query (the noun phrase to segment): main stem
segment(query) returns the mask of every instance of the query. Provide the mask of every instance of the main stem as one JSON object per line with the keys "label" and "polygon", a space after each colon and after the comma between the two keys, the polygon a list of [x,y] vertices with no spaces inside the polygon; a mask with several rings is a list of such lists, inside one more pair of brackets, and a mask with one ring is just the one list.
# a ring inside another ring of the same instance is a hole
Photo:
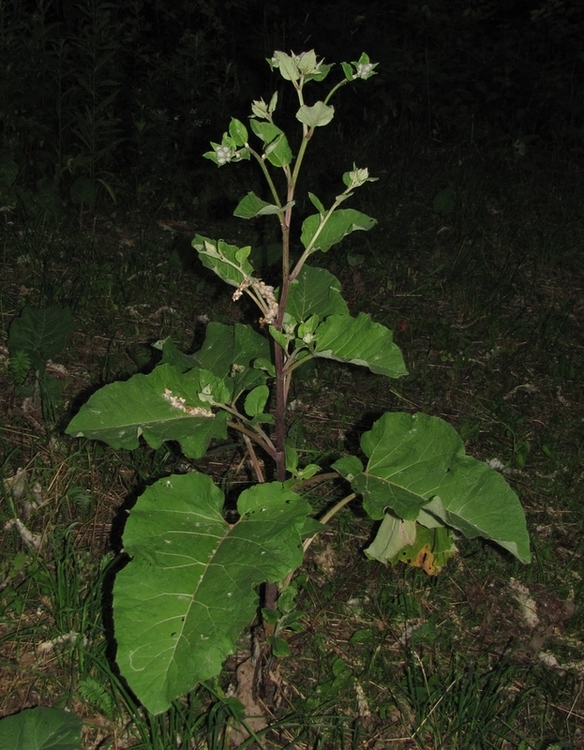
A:
{"label": "main stem", "polygon": [[[282,280],[279,303],[278,315],[275,325],[278,331],[282,330],[290,283],[290,229],[294,196],[299,167],[312,132],[304,127],[303,140],[296,161],[296,166],[292,174],[286,169],[287,187],[286,205],[288,206],[280,221],[282,237]],[[275,414],[276,428],[275,432],[276,460],[276,480],[282,482],[286,480],[286,460],[285,451],[286,429],[286,407],[288,391],[285,364],[286,351],[279,343],[275,341],[275,368],[276,376],[275,381],[276,395]]]}
{"label": "main stem", "polygon": [[[282,280],[279,303],[278,315],[275,325],[278,331],[282,331],[284,317],[290,285],[290,231],[292,212],[292,205],[299,168],[312,132],[304,127],[303,140],[298,154],[294,173],[286,172],[287,184],[287,192],[286,203],[289,207],[282,216],[280,221],[282,236]],[[275,409],[275,443],[276,453],[275,457],[277,481],[283,482],[287,479],[285,446],[286,438],[286,408],[288,389],[285,368],[286,351],[278,342],[274,341],[275,379],[276,400]],[[267,581],[264,588],[264,606],[268,609],[276,610],[278,601],[278,585]],[[273,627],[264,622],[264,629],[267,635],[273,635]]]}
{"label": "main stem", "polygon": [[[290,228],[296,183],[308,144],[314,132],[314,128],[303,124],[303,137],[297,155],[293,171],[287,166],[283,167],[287,183],[286,203],[288,207],[281,217],[280,222],[282,237],[282,281],[280,294],[278,314],[275,326],[278,331],[282,331],[284,317],[291,279],[290,272]],[[276,391],[275,420],[276,475],[277,481],[284,482],[286,478],[286,455],[285,451],[286,431],[286,406],[289,387],[288,381],[289,375],[285,370],[287,351],[275,340],[275,387]],[[275,187],[269,176],[266,166],[262,161],[261,166],[265,170],[272,193],[276,192]],[[303,105],[302,86],[296,86],[300,105]],[[336,89],[329,93],[327,101]],[[281,205],[277,199],[277,205]],[[266,601],[268,597],[266,592]]]}
{"label": "main stem", "polygon": [[284,364],[284,351],[278,343],[275,343],[276,396],[275,415],[276,424],[275,433],[275,439],[276,453],[275,457],[276,467],[276,480],[283,483],[286,479],[286,461],[285,450],[286,428],[285,416],[286,412],[286,394]]}

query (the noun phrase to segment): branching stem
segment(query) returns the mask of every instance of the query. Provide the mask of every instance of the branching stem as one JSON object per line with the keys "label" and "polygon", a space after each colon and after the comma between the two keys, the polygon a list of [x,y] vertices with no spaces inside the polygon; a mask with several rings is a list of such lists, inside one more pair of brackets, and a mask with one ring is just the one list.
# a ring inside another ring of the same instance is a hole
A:
{"label": "branching stem", "polygon": [[243,436],[246,446],[258,483],[264,483],[265,481],[264,475],[251,440],[248,435],[244,434]]}
{"label": "branching stem", "polygon": [[[357,493],[351,493],[337,503],[318,520],[324,525],[346,505],[357,497]],[[304,540],[303,547],[305,553],[316,536],[316,535]]]}
{"label": "branching stem", "polygon": [[245,426],[239,422],[232,421],[228,421],[228,426],[233,429],[243,434],[256,443],[274,460],[276,460],[276,448],[271,440],[261,431],[255,432]]}

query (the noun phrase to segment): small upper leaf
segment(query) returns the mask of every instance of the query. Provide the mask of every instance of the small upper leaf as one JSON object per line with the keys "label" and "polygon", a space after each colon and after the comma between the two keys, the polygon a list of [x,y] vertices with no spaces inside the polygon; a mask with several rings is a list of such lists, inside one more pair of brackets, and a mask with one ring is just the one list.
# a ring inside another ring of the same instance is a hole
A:
{"label": "small upper leaf", "polygon": [[262,414],[270,393],[268,387],[265,385],[260,385],[250,391],[246,397],[244,406],[246,414],[252,418]]}
{"label": "small upper leaf", "polygon": [[300,79],[301,75],[295,58],[282,51],[275,51],[273,57],[267,61],[273,69],[279,69],[282,76],[285,80],[296,81]]}
{"label": "small upper leaf", "polygon": [[375,219],[353,209],[338,209],[333,212],[323,225],[323,218],[318,214],[307,217],[303,223],[302,227],[301,242],[306,249],[313,241],[313,248],[325,252],[329,250],[331,246],[339,242],[346,236],[354,231],[361,230],[367,231],[377,223]]}
{"label": "small upper leaf", "polygon": [[279,167],[285,166],[291,163],[293,155],[284,132],[271,122],[260,121],[252,119],[250,125],[254,133],[263,141],[266,157],[274,166]]}
{"label": "small upper leaf", "polygon": [[248,139],[248,135],[247,130],[244,124],[240,121],[234,118],[232,118],[229,129],[229,133],[234,142],[236,146],[240,147],[245,145]]}
{"label": "small upper leaf", "polygon": [[332,65],[326,65],[323,60],[318,61],[314,49],[297,55],[290,55],[281,51],[276,51],[271,59],[267,60],[272,69],[279,69],[281,74],[284,79],[295,82],[302,78],[305,81],[315,80],[322,81],[331,69]]}
{"label": "small upper leaf", "polygon": [[334,106],[327,105],[320,101],[311,106],[304,105],[296,112],[296,118],[301,122],[311,128],[328,125],[334,117]]}
{"label": "small upper leaf", "polygon": [[309,191],[308,196],[311,202],[319,212],[321,217],[325,215],[326,211],[323,204],[320,200],[316,195]]}
{"label": "small upper leaf", "polygon": [[[192,242],[192,246],[196,249],[204,266],[214,271],[222,280],[231,285],[237,287],[252,274],[254,269],[247,259],[252,248],[241,248],[229,244],[222,240],[214,240],[197,234]],[[247,256],[240,251],[249,249]]]}
{"label": "small upper leaf", "polygon": [[278,214],[283,212],[288,207],[279,208],[277,205],[268,203],[259,198],[253,191],[250,191],[239,203],[232,214],[238,218],[251,219],[257,216]]}

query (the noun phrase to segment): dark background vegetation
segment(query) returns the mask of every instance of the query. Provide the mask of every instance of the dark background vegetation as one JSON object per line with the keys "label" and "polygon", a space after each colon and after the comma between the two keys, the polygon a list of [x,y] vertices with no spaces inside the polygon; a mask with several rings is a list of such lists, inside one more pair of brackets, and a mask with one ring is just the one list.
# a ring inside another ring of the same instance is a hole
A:
{"label": "dark background vegetation", "polygon": [[60,213],[62,200],[96,203],[111,198],[132,206],[173,198],[186,210],[195,199],[205,200],[208,175],[199,159],[211,136],[223,132],[231,115],[246,117],[251,99],[270,96],[279,83],[264,61],[276,49],[300,51],[313,48],[328,61],[355,60],[364,49],[379,65],[379,74],[369,85],[344,91],[337,101],[339,126],[349,143],[364,141],[384,150],[408,137],[469,144],[480,150],[503,147],[518,139],[580,157],[584,132],[582,87],[584,10],[578,0],[507,2],[500,0],[434,0],[430,2],[305,2],[283,3],[248,0],[123,1],[118,3],[85,0],[77,2],[3,2],[0,11],[0,119],[3,164],[10,157],[19,167],[13,196],[28,213],[42,207]]}
{"label": "dark background vegetation", "polygon": [[[201,156],[236,116],[245,121],[251,100],[281,92],[276,122],[293,134],[295,100],[265,62],[276,49],[298,53],[312,48],[328,62],[355,61],[364,50],[378,64],[378,75],[342,89],[335,98],[336,117],[310,143],[295,221],[299,227],[308,188],[328,203],[354,161],[381,179],[358,190],[355,204],[380,222],[370,233],[354,233],[343,245],[316,259],[339,277],[353,314],[362,310],[394,330],[411,375],[392,383],[359,369],[322,364],[299,373],[293,398],[303,422],[297,440],[303,459],[327,465],[386,409],[422,411],[443,417],[458,429],[470,455],[499,462],[526,509],[534,562],[524,567],[479,540],[460,540],[460,553],[435,580],[404,565],[389,569],[362,559],[371,527],[348,507],[314,546],[299,579],[302,632],[288,634],[292,657],[281,662],[281,699],[264,746],[310,749],[535,750],[584,747],[583,539],[584,231],[584,3],[580,0],[463,0],[332,2],[241,0],[106,0],[0,2],[0,428],[1,524],[18,515],[43,540],[39,551],[29,550],[13,526],[0,539],[0,716],[37,704],[71,708],[86,721],[84,748],[221,749],[230,705],[201,690],[160,718],[147,717],[126,691],[108,656],[102,616],[103,577],[120,544],[115,521],[145,485],[163,474],[191,469],[170,449],[128,452],[63,437],[63,428],[78,405],[100,386],[151,366],[151,343],[169,335],[186,350],[200,342],[208,319],[232,322],[250,314],[194,261],[190,241],[196,232],[256,247],[277,239],[264,225],[232,220],[231,211],[245,192],[264,189],[247,162],[219,168]],[[25,307],[71,306],[76,331],[50,371],[53,385],[36,400],[23,396],[22,382],[34,393],[34,374],[5,347],[11,323]],[[206,467],[227,492],[248,481],[238,452],[213,454]],[[38,647],[72,633],[84,637],[43,657]],[[522,617],[521,596],[534,600],[540,624],[528,626]],[[312,499],[316,511],[339,498],[335,489]],[[228,664],[225,688],[236,665]]]}

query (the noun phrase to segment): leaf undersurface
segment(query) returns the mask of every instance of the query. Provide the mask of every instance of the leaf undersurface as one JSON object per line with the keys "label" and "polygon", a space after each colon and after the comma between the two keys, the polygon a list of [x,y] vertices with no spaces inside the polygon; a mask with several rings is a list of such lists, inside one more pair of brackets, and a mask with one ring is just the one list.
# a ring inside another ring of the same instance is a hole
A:
{"label": "leaf undersurface", "polygon": [[446,525],[458,530],[469,538],[479,536],[493,541],[525,563],[530,561],[529,539],[524,513],[517,496],[502,476],[487,464],[465,454],[463,441],[454,429],[443,420],[423,414],[385,413],[361,439],[361,448],[369,460],[361,472],[356,457],[346,457],[335,464],[335,468],[350,480],[354,489],[362,495],[366,512],[374,519],[382,519],[388,507],[402,520],[415,520],[429,528]]}

